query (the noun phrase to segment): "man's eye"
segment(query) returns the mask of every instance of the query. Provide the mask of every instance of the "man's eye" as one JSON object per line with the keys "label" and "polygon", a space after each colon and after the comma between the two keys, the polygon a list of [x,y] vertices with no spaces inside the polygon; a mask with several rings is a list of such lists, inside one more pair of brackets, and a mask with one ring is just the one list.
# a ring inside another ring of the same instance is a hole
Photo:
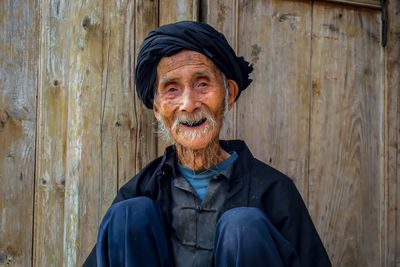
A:
{"label": "man's eye", "polygon": [[208,83],[202,82],[198,85],[201,87],[204,87],[208,85],[206,84]]}
{"label": "man's eye", "polygon": [[168,92],[173,92],[177,91],[177,89],[173,87],[169,87],[171,88],[168,88]]}

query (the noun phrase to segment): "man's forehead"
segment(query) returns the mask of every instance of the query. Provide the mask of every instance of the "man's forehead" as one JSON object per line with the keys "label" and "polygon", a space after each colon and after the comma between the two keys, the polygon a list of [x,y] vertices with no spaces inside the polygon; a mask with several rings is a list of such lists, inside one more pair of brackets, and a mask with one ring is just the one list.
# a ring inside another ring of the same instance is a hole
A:
{"label": "man's forehead", "polygon": [[[159,83],[161,84],[169,83],[178,82],[183,78],[178,74],[180,73],[175,73],[169,72],[159,76]],[[206,77],[216,76],[216,74],[206,70],[204,71],[197,71],[190,73],[190,76],[193,80],[193,78]]]}
{"label": "man's forehead", "polygon": [[183,50],[171,56],[161,58],[161,59],[157,66],[157,72],[161,77],[168,73],[179,69],[188,66],[199,67],[199,69],[204,68],[205,70],[200,70],[197,72],[206,72],[206,69],[208,69],[213,72],[217,72],[217,68],[213,62],[209,58],[202,54],[198,52],[191,50]]}

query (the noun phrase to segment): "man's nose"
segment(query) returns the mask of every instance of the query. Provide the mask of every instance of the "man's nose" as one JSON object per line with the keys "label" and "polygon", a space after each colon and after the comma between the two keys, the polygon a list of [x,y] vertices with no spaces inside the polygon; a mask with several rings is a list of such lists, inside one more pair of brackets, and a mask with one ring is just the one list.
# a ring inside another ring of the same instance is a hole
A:
{"label": "man's nose", "polygon": [[181,111],[192,112],[201,106],[201,102],[199,100],[198,94],[190,87],[186,87],[182,96],[182,103],[180,109]]}

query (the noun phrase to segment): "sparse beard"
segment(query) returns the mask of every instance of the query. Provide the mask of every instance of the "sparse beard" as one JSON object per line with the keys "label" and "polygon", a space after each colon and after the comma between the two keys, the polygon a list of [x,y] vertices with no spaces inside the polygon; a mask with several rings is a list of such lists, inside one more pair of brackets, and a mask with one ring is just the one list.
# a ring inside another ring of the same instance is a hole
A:
{"label": "sparse beard", "polygon": [[[195,113],[185,114],[180,114],[176,116],[171,127],[171,131],[175,131],[177,135],[182,135],[180,136],[186,139],[190,137],[190,141],[194,141],[195,139],[199,138],[203,135],[208,133],[210,131],[215,131],[216,129],[217,123],[215,119],[212,114],[206,111],[199,111]],[[165,141],[171,143],[176,144],[176,142],[172,137],[170,132],[163,119],[161,117],[157,120],[158,122],[158,129],[157,134]],[[203,118],[205,118],[207,123],[203,129],[184,129],[181,127],[181,123],[188,123],[201,120]]]}
{"label": "sparse beard", "polygon": [[[232,120],[231,122],[229,115],[228,117],[229,110],[229,106],[228,99],[229,93],[227,89],[226,90],[225,88],[224,107],[222,117],[222,121],[219,135],[226,136],[231,128],[232,128]],[[226,88],[225,79],[224,77],[224,87]]]}
{"label": "sparse beard", "polygon": [[[158,129],[157,134],[166,142],[174,144],[177,151],[178,161],[183,165],[192,169],[204,169],[209,168],[221,162],[224,158],[224,153],[219,144],[219,136],[210,141],[210,142],[204,149],[195,150],[185,147],[176,142],[172,137],[170,132],[161,116],[158,120]],[[178,135],[186,139],[189,138],[193,141],[210,131],[217,131],[217,122],[210,112],[202,110],[194,113],[186,114],[179,114],[174,120],[171,127],[171,131],[173,131]],[[223,106],[221,110],[221,123],[220,132],[223,127],[227,131],[230,125],[229,116],[227,116],[228,110],[228,90],[226,90]],[[181,123],[190,123],[198,121],[204,118],[207,118],[207,125],[201,129],[184,129],[181,127]]]}
{"label": "sparse beard", "polygon": [[[182,138],[187,139],[193,141],[209,132],[214,132],[216,129],[217,122],[209,112],[202,110],[194,113],[190,113],[178,114],[175,119],[173,124],[171,127],[171,131],[175,131],[178,136],[180,134]],[[185,129],[181,126],[182,122],[190,125],[194,123],[203,120],[201,119],[206,119],[206,124],[203,129]]]}
{"label": "sparse beard", "polygon": [[[212,114],[207,111],[202,111],[192,114],[188,114],[178,115],[174,120],[173,124],[170,129],[173,131],[177,131],[180,123],[186,121],[190,120],[194,121],[198,120],[203,117],[205,117],[209,123],[201,130],[189,130],[183,133],[185,138],[190,136],[192,141],[196,139],[194,138],[199,138],[202,134],[206,134],[210,130],[215,130],[216,125],[217,123],[215,119]],[[162,117],[157,120],[158,128],[155,133],[164,141],[168,143],[176,144],[175,140],[172,138],[171,134]],[[224,99],[224,107],[222,111],[223,115],[222,116],[221,129],[225,129],[226,132],[230,127],[231,125],[228,114],[228,100],[227,102],[228,94],[228,89],[226,92]]]}
{"label": "sparse beard", "polygon": [[170,143],[175,144],[175,142],[173,138],[172,138],[170,133],[163,119],[160,116],[160,119],[157,119],[157,122],[158,128],[156,131],[157,135],[164,141],[167,143]]}

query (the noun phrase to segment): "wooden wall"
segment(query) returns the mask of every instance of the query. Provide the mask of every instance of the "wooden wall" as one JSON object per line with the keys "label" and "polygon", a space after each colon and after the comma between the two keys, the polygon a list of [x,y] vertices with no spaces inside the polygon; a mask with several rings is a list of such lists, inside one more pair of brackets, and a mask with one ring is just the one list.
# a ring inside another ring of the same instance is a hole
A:
{"label": "wooden wall", "polygon": [[381,45],[381,14],[379,10],[317,1],[205,1],[203,18],[228,35],[236,50],[254,64],[253,84],[250,89],[244,92],[236,105],[234,113],[234,137],[246,140],[251,149],[257,157],[284,172],[293,178],[306,203],[334,266],[400,266],[398,230],[395,225],[398,205],[398,177],[394,150],[398,151],[395,127],[398,123],[398,84],[393,84],[393,79],[398,79],[399,54],[394,48],[399,50],[398,21],[399,2],[390,1],[391,19],[389,45],[384,49]]}
{"label": "wooden wall", "polygon": [[[22,1],[1,1],[0,6],[1,24],[0,82],[0,266],[80,266],[94,244],[99,223],[119,188],[147,163],[161,153],[165,145],[154,135],[154,115],[142,105],[135,93],[133,74],[138,48],[149,31],[159,25],[182,20],[199,20],[208,22],[223,32],[236,51],[254,64],[253,84],[243,93],[229,116],[231,122],[223,137],[244,139],[257,157],[292,177],[305,201],[334,266],[400,266],[400,196],[399,110],[400,106],[400,1],[388,0],[389,20],[388,43],[384,49],[381,45],[381,13],[378,9],[318,1],[280,0],[130,0],[104,1],[26,0]],[[376,0],[349,1],[376,4]]]}

